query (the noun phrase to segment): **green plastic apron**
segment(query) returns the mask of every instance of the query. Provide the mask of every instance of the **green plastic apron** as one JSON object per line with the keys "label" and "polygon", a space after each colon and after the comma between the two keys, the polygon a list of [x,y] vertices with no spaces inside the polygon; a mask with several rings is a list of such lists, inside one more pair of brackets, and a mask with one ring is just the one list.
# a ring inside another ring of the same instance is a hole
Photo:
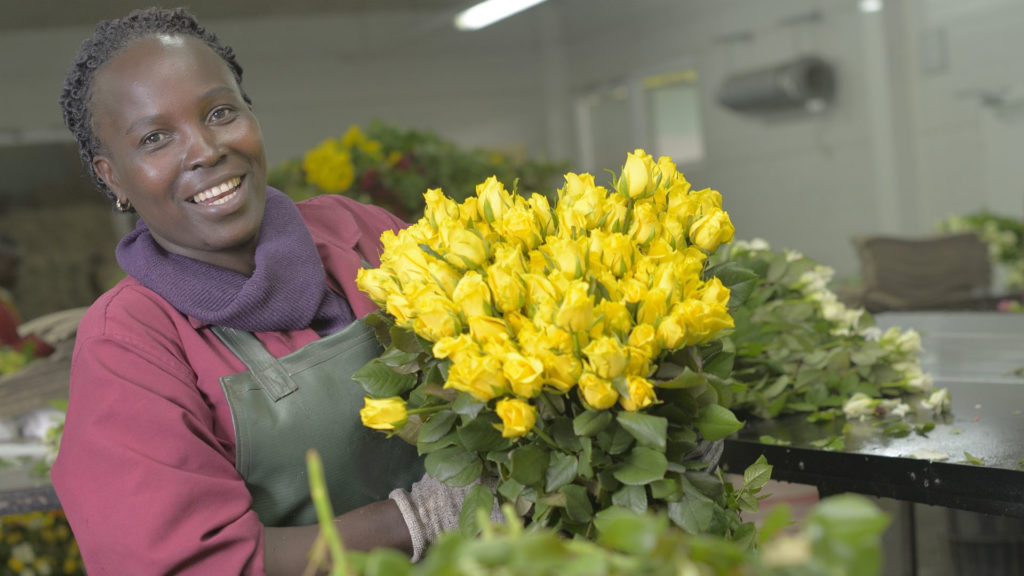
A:
{"label": "green plastic apron", "polygon": [[213,327],[213,331],[250,370],[220,378],[231,411],[236,440],[236,467],[253,496],[253,508],[265,526],[292,526],[316,523],[316,515],[310,496],[306,460],[307,449],[316,449],[322,458],[327,486],[335,514],[340,514],[372,502],[386,499],[392,488],[408,488],[423,475],[424,468],[415,448],[398,438],[362,426],[359,414],[365,391],[350,379],[353,373],[382,352],[372,330],[360,319],[343,329],[276,360],[251,333],[223,327]]}

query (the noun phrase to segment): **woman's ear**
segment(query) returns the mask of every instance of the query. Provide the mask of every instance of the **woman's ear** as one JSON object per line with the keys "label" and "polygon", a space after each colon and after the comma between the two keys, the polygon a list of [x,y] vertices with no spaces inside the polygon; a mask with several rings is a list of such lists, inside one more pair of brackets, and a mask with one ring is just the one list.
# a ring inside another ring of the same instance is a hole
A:
{"label": "woman's ear", "polygon": [[121,198],[118,194],[119,184],[118,180],[110,162],[105,156],[94,156],[92,163],[93,168],[99,178],[110,190],[116,197]]}

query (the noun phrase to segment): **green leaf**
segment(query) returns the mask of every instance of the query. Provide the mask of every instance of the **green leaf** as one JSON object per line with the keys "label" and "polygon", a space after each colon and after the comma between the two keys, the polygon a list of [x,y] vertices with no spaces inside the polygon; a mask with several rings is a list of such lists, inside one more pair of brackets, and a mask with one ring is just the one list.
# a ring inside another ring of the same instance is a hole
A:
{"label": "green leaf", "polygon": [[732,352],[726,352],[722,351],[715,354],[709,359],[705,363],[703,367],[703,372],[725,379],[731,376],[735,362],[736,354]]}
{"label": "green leaf", "polygon": [[461,415],[471,418],[475,418],[486,405],[485,403],[476,400],[467,394],[460,392],[452,403],[452,410]]}
{"label": "green leaf", "polygon": [[545,491],[550,492],[556,491],[563,486],[572,482],[576,479],[578,468],[578,463],[577,458],[569,454],[565,454],[560,452],[552,452],[550,456],[549,463],[546,474],[546,478]]}
{"label": "green leaf", "polygon": [[483,470],[483,464],[477,456],[458,446],[450,446],[428,454],[425,460],[425,469],[433,477],[452,486],[465,486],[480,476]]}
{"label": "green leaf", "polygon": [[570,484],[561,487],[559,491],[565,498],[565,502],[566,512],[570,519],[577,522],[589,522],[593,515],[593,507],[586,489],[582,486],[575,484]]}
{"label": "green leaf", "polygon": [[744,489],[754,491],[758,491],[770,480],[773,467],[767,463],[766,457],[762,454],[756,461],[746,468],[743,474],[744,484]]}
{"label": "green leaf", "polygon": [[684,498],[678,502],[669,502],[668,507],[668,516],[675,524],[687,532],[694,535],[706,533],[711,526],[715,515],[716,505],[712,500],[697,492],[688,492]]}
{"label": "green leaf", "polygon": [[424,348],[420,339],[413,330],[397,326],[392,326],[390,330],[391,346],[396,350],[417,355],[424,352],[430,352]]}
{"label": "green leaf", "polygon": [[616,506],[631,510],[638,513],[642,513],[647,510],[648,502],[646,488],[642,486],[625,485],[612,495],[612,503]]}
{"label": "green leaf", "polygon": [[654,382],[657,388],[672,389],[686,389],[699,387],[707,382],[706,376],[701,373],[695,372],[688,367],[684,367],[682,371],[669,380],[659,380]]}
{"label": "green leaf", "polygon": [[573,423],[573,429],[576,435],[586,437],[593,436],[602,431],[611,421],[613,417],[609,411],[586,410],[574,418]]}
{"label": "green leaf", "polygon": [[712,267],[707,270],[707,276],[717,276],[724,286],[730,288],[730,308],[742,305],[759,284],[760,278],[754,271],[735,262],[729,261],[717,266]]}
{"label": "green leaf", "polygon": [[511,441],[502,437],[501,433],[494,426],[499,420],[495,414],[487,412],[457,428],[457,434],[460,442],[467,451],[479,453],[492,451],[508,446]]}
{"label": "green leaf", "polygon": [[352,379],[361,385],[368,396],[375,398],[385,398],[402,395],[413,389],[417,382],[416,374],[398,374],[375,357],[352,375]]}
{"label": "green leaf", "polygon": [[470,537],[475,536],[480,533],[480,527],[478,524],[476,511],[479,509],[485,510],[489,516],[493,508],[494,502],[494,497],[490,489],[486,485],[478,484],[471,488],[466,494],[463,500],[460,516],[460,529],[463,534]]}
{"label": "green leaf", "polygon": [[654,447],[664,451],[666,444],[666,440],[668,424],[666,418],[635,412],[618,412],[616,417],[620,425],[636,439],[639,445]]}
{"label": "green leaf", "polygon": [[419,353],[406,352],[394,347],[390,347],[378,357],[379,361],[394,371],[403,374],[411,374],[420,370],[421,366],[419,362]]}
{"label": "green leaf", "polygon": [[640,515],[622,508],[612,506],[598,512],[594,517],[595,525],[598,530],[598,542],[605,547],[632,555],[643,556],[652,553],[657,545],[660,535],[665,531],[665,522],[663,517],[651,515]]}
{"label": "green leaf", "polygon": [[664,454],[650,448],[639,446],[633,449],[623,462],[621,466],[613,471],[614,478],[623,484],[632,485],[644,485],[663,478],[667,470],[667,460]]}
{"label": "green leaf", "polygon": [[512,450],[510,454],[510,472],[512,477],[523,485],[540,488],[546,477],[549,454],[545,449],[537,445],[525,445]]}
{"label": "green leaf", "polygon": [[732,411],[722,406],[715,404],[704,406],[696,423],[697,428],[699,429],[703,438],[708,441],[716,441],[727,437],[743,427],[743,423],[736,418]]}
{"label": "green leaf", "polygon": [[762,543],[767,541],[777,534],[791,525],[793,521],[790,506],[784,504],[769,507],[762,520],[758,536],[758,541]]}
{"label": "green leaf", "polygon": [[441,411],[433,414],[423,423],[420,429],[418,438],[419,442],[423,442],[427,443],[439,440],[451,430],[458,417],[455,413],[448,411]]}

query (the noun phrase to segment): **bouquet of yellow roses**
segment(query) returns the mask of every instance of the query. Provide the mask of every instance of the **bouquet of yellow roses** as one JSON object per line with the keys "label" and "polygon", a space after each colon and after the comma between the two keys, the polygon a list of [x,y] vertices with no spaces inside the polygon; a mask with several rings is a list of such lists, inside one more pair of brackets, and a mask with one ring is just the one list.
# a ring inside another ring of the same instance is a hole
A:
{"label": "bouquet of yellow roses", "polygon": [[[756,507],[756,491],[763,481],[740,490],[701,470],[702,462],[689,456],[700,441],[719,441],[742,426],[727,408],[732,391],[728,378],[734,355],[724,337],[734,324],[728,307],[752,287],[755,276],[728,263],[711,269],[707,258],[735,233],[717,190],[694,190],[668,157],[656,159],[639,149],[630,154],[610,189],[596,184],[592,175],[567,173],[555,206],[539,193],[525,199],[493,177],[476,186],[476,193],[459,204],[437,188],[426,191],[424,217],[404,231],[383,234],[381,266],[359,272],[358,284],[382,309],[368,318],[386,351],[355,374],[367,395],[361,414],[365,425],[416,443],[431,476],[458,487],[487,476],[501,500],[513,503],[534,524],[590,535],[595,512],[614,506],[640,511],[657,504],[679,526],[693,533],[714,533],[741,539],[752,536],[753,527],[740,521],[737,509]],[[491,509],[492,492],[480,485],[470,491],[463,509],[463,529],[473,530],[475,508]]]}

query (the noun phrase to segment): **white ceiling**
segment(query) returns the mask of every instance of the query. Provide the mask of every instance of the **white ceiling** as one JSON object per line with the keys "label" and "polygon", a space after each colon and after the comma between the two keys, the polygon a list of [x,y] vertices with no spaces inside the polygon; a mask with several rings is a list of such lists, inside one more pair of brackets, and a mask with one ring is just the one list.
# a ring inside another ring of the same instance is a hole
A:
{"label": "white ceiling", "polygon": [[[209,0],[189,5],[185,2],[165,4],[170,6],[186,5],[200,20],[221,19],[236,17],[247,18],[294,14],[305,15],[321,13],[332,14],[351,12],[394,11],[455,12],[464,7],[473,4],[475,0]],[[133,9],[153,5],[153,1],[135,0],[0,0],[0,30],[20,30],[75,26],[93,26],[98,20],[123,16]]]}

